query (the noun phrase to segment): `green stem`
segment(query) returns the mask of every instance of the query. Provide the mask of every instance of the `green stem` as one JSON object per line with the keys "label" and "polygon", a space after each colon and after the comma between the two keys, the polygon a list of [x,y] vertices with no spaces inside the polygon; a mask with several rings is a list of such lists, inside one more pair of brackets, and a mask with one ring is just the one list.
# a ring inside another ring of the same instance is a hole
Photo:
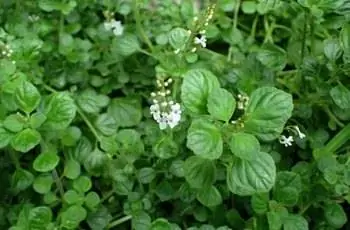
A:
{"label": "green stem", "polygon": [[55,182],[60,194],[60,195],[63,200],[64,194],[64,189],[60,179],[58,173],[56,169],[55,168],[52,172],[52,176],[53,176]]}
{"label": "green stem", "polygon": [[344,127],[344,124],[340,121],[338,120],[336,116],[332,113],[328,106],[324,106],[323,108],[327,114],[330,118],[331,119],[339,126],[342,127]]}
{"label": "green stem", "polygon": [[15,152],[13,150],[9,150],[8,152],[10,157],[14,164],[16,168],[16,169],[20,169],[21,168],[20,163],[16,155],[15,156]]}
{"label": "green stem", "polygon": [[234,11],[234,14],[233,27],[234,32],[237,28],[238,20],[238,13],[239,15],[240,2],[242,1],[238,0],[236,2],[236,3]]}
{"label": "green stem", "polygon": [[141,22],[141,20],[138,5],[138,0],[134,0],[133,3],[133,7],[134,17],[136,24],[136,28],[138,32],[151,51],[152,53],[154,49],[152,43],[149,39],[142,27]]}
{"label": "green stem", "polygon": [[77,111],[78,113],[84,121],[89,128],[90,130],[98,141],[101,142],[101,140],[102,140],[100,136],[95,128],[89,120],[81,109],[78,105],[76,105]]}
{"label": "green stem", "polygon": [[131,219],[133,217],[129,215],[128,215],[126,216],[125,216],[110,223],[107,228],[109,229],[116,226],[121,224]]}
{"label": "green stem", "polygon": [[251,30],[250,35],[251,38],[255,38],[256,32],[257,23],[259,18],[259,17],[260,16],[256,15],[253,22]]}
{"label": "green stem", "polygon": [[325,152],[328,152],[333,153],[350,139],[350,124],[348,124],[334,137],[330,140],[324,148],[323,148]]}
{"label": "green stem", "polygon": [[308,14],[305,10],[304,15],[304,24],[302,37],[301,52],[301,57],[300,55],[301,62],[300,64],[304,63],[303,62],[303,61],[305,54],[306,40],[307,26],[308,18]]}
{"label": "green stem", "polygon": [[110,198],[115,192],[114,188],[113,190],[110,191],[104,195],[100,201],[100,204],[104,203],[104,202]]}

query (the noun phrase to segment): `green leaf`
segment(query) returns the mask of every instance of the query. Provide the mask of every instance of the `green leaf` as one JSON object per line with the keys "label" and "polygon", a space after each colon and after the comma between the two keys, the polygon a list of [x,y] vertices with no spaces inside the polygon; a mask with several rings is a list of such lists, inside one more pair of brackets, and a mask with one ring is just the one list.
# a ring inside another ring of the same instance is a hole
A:
{"label": "green leaf", "polygon": [[185,29],[181,28],[173,28],[169,33],[168,37],[170,45],[176,50],[177,49],[181,49],[185,48],[185,46],[188,40],[189,40],[190,34]]}
{"label": "green leaf", "polygon": [[248,105],[245,112],[244,129],[249,133],[253,134],[263,141],[271,141],[279,137],[282,132],[287,120],[291,117],[293,108],[293,104],[292,95],[280,90],[273,87],[262,87],[255,90],[250,97]]}
{"label": "green leaf", "polygon": [[75,117],[76,113],[76,107],[74,101],[70,96],[68,93],[60,92],[59,93],[55,93],[50,97],[48,102],[47,103],[44,107],[44,111],[43,112],[44,114],[47,118],[44,124],[42,125],[46,128],[50,130],[62,130],[67,128]]}
{"label": "green leaf", "polygon": [[261,215],[266,213],[269,209],[269,202],[268,204],[269,198],[269,194],[267,193],[256,193],[258,194],[254,194],[251,198],[251,205],[254,212]]}
{"label": "green leaf", "polygon": [[3,126],[8,130],[15,133],[19,132],[24,129],[25,123],[25,119],[22,115],[18,114],[9,114],[11,115],[7,116],[3,122]]}
{"label": "green leaf", "polygon": [[39,0],[38,3],[39,8],[45,11],[50,12],[56,9],[58,9],[59,5],[56,1],[48,0]]}
{"label": "green leaf", "polygon": [[260,152],[256,159],[249,161],[241,159],[235,159],[231,166],[227,169],[227,184],[230,191],[235,194],[243,196],[252,195],[259,193],[269,192],[273,186],[275,182],[276,176],[276,168],[275,163],[273,159],[268,153]]}
{"label": "green leaf", "polygon": [[103,134],[107,136],[112,136],[110,135],[116,134],[118,128],[117,121],[108,113],[102,113],[104,114],[99,114],[95,121],[95,125],[98,130]]}
{"label": "green leaf", "polygon": [[19,192],[24,190],[31,186],[34,181],[34,177],[32,173],[24,169],[19,168],[19,169],[16,170],[12,176],[11,181],[11,188],[14,189],[15,192]]}
{"label": "green leaf", "polygon": [[149,230],[172,230],[170,223],[169,224],[168,220],[161,218],[160,218],[156,219],[156,220],[152,222],[151,227],[150,226]]}
{"label": "green leaf", "polygon": [[82,136],[82,132],[81,132],[80,128],[79,128],[75,126],[70,126],[66,129],[65,129],[62,135],[61,139],[61,143],[65,146],[75,146],[77,142],[80,138]]}
{"label": "green leaf", "polygon": [[41,136],[39,132],[33,129],[28,128],[26,129],[25,129],[15,135],[11,142],[11,146],[17,151],[22,152],[24,153],[29,151],[39,144],[41,140]]}
{"label": "green leaf", "polygon": [[275,200],[287,206],[292,206],[296,205],[298,201],[299,195],[302,191],[302,184],[300,175],[296,173],[292,172],[285,171],[283,172],[279,172],[277,175],[276,181],[273,194]]}
{"label": "green leaf", "polygon": [[191,187],[196,188],[208,188],[214,183],[216,176],[216,168],[214,162],[197,156],[193,156],[186,159],[184,166],[185,177],[186,181],[190,184]]}
{"label": "green leaf", "polygon": [[73,180],[77,178],[80,174],[81,173],[81,169],[80,165],[77,161],[73,159],[69,159],[69,160],[65,162],[64,175],[66,177]]}
{"label": "green leaf", "polygon": [[133,229],[142,230],[149,230],[151,226],[151,218],[146,212],[140,211],[135,214],[132,219],[132,225]]}
{"label": "green leaf", "polygon": [[260,146],[259,142],[253,135],[244,133],[233,133],[229,141],[229,146],[232,153],[236,156],[242,159],[249,160],[253,160],[257,158],[260,152]]}
{"label": "green leaf", "polygon": [[89,153],[88,158],[86,158],[83,162],[85,168],[87,172],[96,176],[100,175],[104,170],[109,159],[107,155],[98,149],[96,147],[96,149]]}
{"label": "green leaf", "polygon": [[219,83],[216,77],[210,71],[203,69],[193,69],[185,73],[183,77],[184,78],[181,89],[181,99],[186,109],[190,112],[196,114],[205,114],[207,109],[207,99],[213,88],[219,88]]}
{"label": "green leaf", "polygon": [[153,151],[156,156],[162,159],[168,159],[177,156],[177,155],[179,151],[179,147],[175,141],[169,136],[165,136],[160,139],[160,140],[156,142],[153,148]]}
{"label": "green leaf", "polygon": [[108,113],[114,118],[116,122],[119,127],[129,127],[134,126],[140,123],[142,117],[141,106],[140,101],[135,99],[129,98],[116,98],[118,99],[113,99],[109,107],[108,108]]}
{"label": "green leaf", "polygon": [[156,173],[154,169],[152,168],[142,168],[138,170],[137,176],[138,178],[141,183],[146,184],[151,183],[154,178],[156,177]]}
{"label": "green leaf", "polygon": [[242,8],[243,13],[248,14],[254,14],[256,11],[256,7],[257,7],[255,2],[253,1],[243,1],[241,6]]}
{"label": "green leaf", "polygon": [[335,104],[341,108],[342,109],[350,109],[350,90],[343,85],[341,84],[334,87],[330,90],[330,94]]}
{"label": "green leaf", "polygon": [[98,194],[95,192],[89,192],[85,197],[85,205],[92,210],[98,206],[100,202],[100,198]]}
{"label": "green leaf", "polygon": [[258,51],[257,55],[257,59],[264,65],[276,71],[282,71],[286,65],[287,63],[287,56],[286,51],[279,47],[275,45],[268,43],[262,46]]}
{"label": "green leaf", "polygon": [[90,190],[92,186],[92,183],[90,178],[86,176],[81,176],[79,177],[73,181],[73,187],[76,191],[81,192],[86,192]]}
{"label": "green leaf", "polygon": [[211,186],[208,188],[200,190],[197,194],[197,200],[202,204],[205,206],[209,207],[213,207],[221,204],[223,200],[222,201],[222,197],[218,189],[214,186]]}
{"label": "green leaf", "polygon": [[208,111],[214,118],[227,122],[228,122],[233,114],[234,111],[236,106],[236,102],[234,98],[231,93],[226,90],[222,88],[214,88],[208,97],[208,101],[207,105]]}
{"label": "green leaf", "polygon": [[29,229],[38,230],[44,229],[43,226],[47,226],[51,223],[53,215],[51,209],[48,207],[44,206],[40,206],[32,209],[29,214],[28,219],[29,225]]}
{"label": "green leaf", "polygon": [[39,105],[41,97],[39,92],[35,86],[31,83],[27,81],[23,81],[21,85],[16,89],[15,96],[16,102],[19,108],[23,111],[27,113],[30,113],[36,109]]}
{"label": "green leaf", "polygon": [[281,212],[280,210],[277,211],[271,211],[267,212],[266,216],[267,216],[268,223],[269,227],[269,230],[281,230],[282,226],[284,222],[285,217],[288,215],[288,211],[286,209],[285,212]]}
{"label": "green leaf", "polygon": [[65,192],[63,197],[65,202],[70,205],[75,204],[80,204],[80,205],[82,204],[84,200],[84,196],[81,194],[80,194],[74,190],[70,190],[72,189],[69,190]]}
{"label": "green leaf", "polygon": [[112,217],[107,208],[101,205],[95,212],[90,212],[86,220],[91,230],[98,230],[105,229],[112,219]]}
{"label": "green leaf", "polygon": [[139,42],[137,38],[134,34],[124,34],[123,36],[116,39],[115,38],[115,42],[111,47],[115,49],[115,52],[117,52],[123,56],[129,56],[134,53],[135,53],[140,50],[140,46]]}
{"label": "green leaf", "polygon": [[42,174],[35,178],[33,185],[33,189],[38,193],[41,194],[45,194],[49,192],[50,192],[52,184],[53,184],[53,179],[51,175],[49,174]]}
{"label": "green leaf", "polygon": [[1,127],[0,128],[0,149],[6,147],[11,141],[14,135],[14,134]]}
{"label": "green leaf", "polygon": [[341,55],[342,54],[342,50],[338,40],[333,39],[329,39],[324,41],[324,53],[327,58],[331,61],[335,62]]}
{"label": "green leaf", "polygon": [[293,214],[289,214],[287,218],[284,221],[284,230],[308,230],[308,223],[306,219],[302,216]]}
{"label": "green leaf", "polygon": [[89,89],[87,89],[80,93],[76,101],[79,106],[84,112],[94,114],[98,114],[102,108],[106,107],[109,103],[110,100],[108,96],[102,95],[97,94],[95,90]]}
{"label": "green leaf", "polygon": [[342,207],[342,206],[336,203],[330,203],[332,204],[327,204],[324,208],[324,212],[325,218],[328,224],[333,227],[336,228],[342,228],[347,221],[347,216]]}
{"label": "green leaf", "polygon": [[59,158],[57,154],[54,152],[45,152],[40,154],[35,158],[35,159],[33,163],[33,167],[36,171],[41,172],[48,172],[53,170],[54,169],[55,169],[59,162]]}
{"label": "green leaf", "polygon": [[116,136],[116,139],[119,145],[118,144],[120,153],[121,152],[128,153],[128,155],[124,157],[129,160],[127,161],[132,162],[138,159],[140,155],[144,153],[144,145],[141,139],[141,135],[136,130],[130,129],[123,129],[118,132]]}
{"label": "green leaf", "polygon": [[35,129],[39,128],[45,121],[48,118],[41,112],[38,111],[36,112],[32,114],[31,113],[30,119],[29,121],[32,128]]}
{"label": "green leaf", "polygon": [[203,158],[212,159],[218,159],[221,155],[223,151],[223,143],[220,131],[215,125],[210,122],[206,120],[198,120],[193,120],[188,132],[187,137],[187,141],[186,146],[190,149],[197,155]]}
{"label": "green leaf", "polygon": [[64,211],[61,215],[61,226],[66,228],[69,229],[76,229],[82,221],[86,219],[87,215],[87,212],[82,206],[78,205],[72,205]]}
{"label": "green leaf", "polygon": [[344,23],[344,24],[341,30],[339,38],[341,46],[344,52],[343,58],[345,62],[349,62],[350,60],[350,25],[349,23]]}

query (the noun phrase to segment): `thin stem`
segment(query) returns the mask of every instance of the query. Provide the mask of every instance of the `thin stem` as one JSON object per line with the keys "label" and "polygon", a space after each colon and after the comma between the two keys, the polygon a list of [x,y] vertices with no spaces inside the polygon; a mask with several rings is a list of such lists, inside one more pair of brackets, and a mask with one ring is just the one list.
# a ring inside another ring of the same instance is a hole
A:
{"label": "thin stem", "polygon": [[152,43],[149,39],[142,27],[141,22],[141,20],[138,5],[138,0],[134,0],[133,3],[134,3],[133,6],[134,17],[136,24],[136,28],[138,32],[151,51],[152,53],[154,49]]}
{"label": "thin stem", "polygon": [[130,215],[126,215],[128,216],[125,216],[110,223],[107,228],[109,229],[116,226],[121,224],[131,219],[133,217]]}
{"label": "thin stem", "polygon": [[58,173],[56,169],[55,168],[52,172],[52,176],[53,176],[55,182],[60,194],[60,195],[63,200],[64,194],[64,189],[60,179]]}
{"label": "thin stem", "polygon": [[260,16],[256,15],[253,22],[251,30],[250,35],[251,38],[255,38],[257,24],[259,17]]}
{"label": "thin stem", "polygon": [[77,111],[78,113],[84,121],[89,128],[90,130],[98,141],[101,142],[101,138],[94,126],[92,124],[81,109],[78,105],[76,105]]}
{"label": "thin stem", "polygon": [[304,24],[302,38],[301,53],[301,57],[300,55],[301,63],[299,64],[302,64],[305,54],[306,40],[307,27],[308,15],[306,11],[305,10],[304,17]]}
{"label": "thin stem", "polygon": [[237,28],[238,20],[238,13],[239,15],[240,2],[242,1],[238,0],[236,2],[236,3],[234,11],[234,14],[233,27],[234,32]]}
{"label": "thin stem", "polygon": [[110,198],[115,192],[114,188],[113,190],[110,191],[104,195],[100,201],[100,204],[104,203],[104,202]]}
{"label": "thin stem", "polygon": [[336,118],[336,117],[331,111],[328,106],[325,106],[323,107],[328,116],[339,126],[342,127],[344,127],[344,124]]}

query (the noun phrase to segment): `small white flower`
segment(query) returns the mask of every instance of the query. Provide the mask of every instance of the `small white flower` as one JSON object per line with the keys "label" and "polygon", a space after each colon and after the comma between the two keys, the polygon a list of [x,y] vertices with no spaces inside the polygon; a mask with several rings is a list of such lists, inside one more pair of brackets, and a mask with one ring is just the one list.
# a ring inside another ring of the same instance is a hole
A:
{"label": "small white flower", "polygon": [[106,30],[111,31],[115,34],[113,35],[119,36],[123,34],[124,28],[122,24],[121,25],[121,21],[117,21],[114,19],[112,19],[112,20],[104,22],[104,26]]}
{"label": "small white flower", "polygon": [[306,135],[300,131],[299,127],[298,126],[294,126],[295,129],[300,139],[302,139],[306,137]]}
{"label": "small white flower", "polygon": [[152,97],[156,97],[156,93],[154,92],[152,92],[151,95]]}
{"label": "small white flower", "polygon": [[281,135],[279,139],[279,142],[284,145],[286,146],[284,147],[292,146],[292,142],[294,141],[293,136],[285,137],[287,136]]}
{"label": "small white flower", "polygon": [[160,108],[158,104],[154,104],[150,106],[150,110],[151,114],[155,113],[159,113],[160,112]]}
{"label": "small white flower", "polygon": [[176,54],[178,54],[180,51],[180,49],[177,49],[173,52]]}
{"label": "small white flower", "polygon": [[196,37],[195,38],[194,43],[196,44],[200,44],[204,49],[206,46],[206,44],[207,40],[205,35],[202,35],[200,38]]}

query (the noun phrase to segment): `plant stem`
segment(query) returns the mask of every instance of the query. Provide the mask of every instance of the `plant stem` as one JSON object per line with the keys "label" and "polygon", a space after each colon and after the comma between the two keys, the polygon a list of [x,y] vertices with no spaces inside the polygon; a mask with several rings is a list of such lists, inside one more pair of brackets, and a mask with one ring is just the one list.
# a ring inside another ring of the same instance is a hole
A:
{"label": "plant stem", "polygon": [[81,109],[78,105],[76,105],[77,111],[78,113],[84,121],[89,128],[90,130],[98,141],[101,142],[101,138],[98,133],[94,126],[92,124]]}
{"label": "plant stem", "polygon": [[14,151],[10,149],[8,152],[10,157],[14,164],[16,168],[16,169],[20,169],[21,168],[20,163],[17,157],[18,156],[16,156]]}
{"label": "plant stem", "polygon": [[133,3],[133,7],[134,17],[136,24],[136,28],[138,32],[151,51],[152,53],[154,49],[152,43],[149,39],[142,27],[141,23],[139,10],[138,5],[138,0],[134,0]]}
{"label": "plant stem", "polygon": [[133,217],[130,215],[126,215],[128,216],[125,216],[114,221],[109,224],[107,228],[109,229],[125,222],[131,219]]}
{"label": "plant stem", "polygon": [[238,20],[238,13],[239,15],[240,2],[242,1],[238,0],[236,2],[236,3],[234,11],[234,14],[233,27],[234,32],[237,28]]}
{"label": "plant stem", "polygon": [[60,194],[60,195],[63,200],[64,194],[64,189],[60,179],[58,173],[56,169],[55,168],[52,172],[52,176],[53,176],[55,182]]}

